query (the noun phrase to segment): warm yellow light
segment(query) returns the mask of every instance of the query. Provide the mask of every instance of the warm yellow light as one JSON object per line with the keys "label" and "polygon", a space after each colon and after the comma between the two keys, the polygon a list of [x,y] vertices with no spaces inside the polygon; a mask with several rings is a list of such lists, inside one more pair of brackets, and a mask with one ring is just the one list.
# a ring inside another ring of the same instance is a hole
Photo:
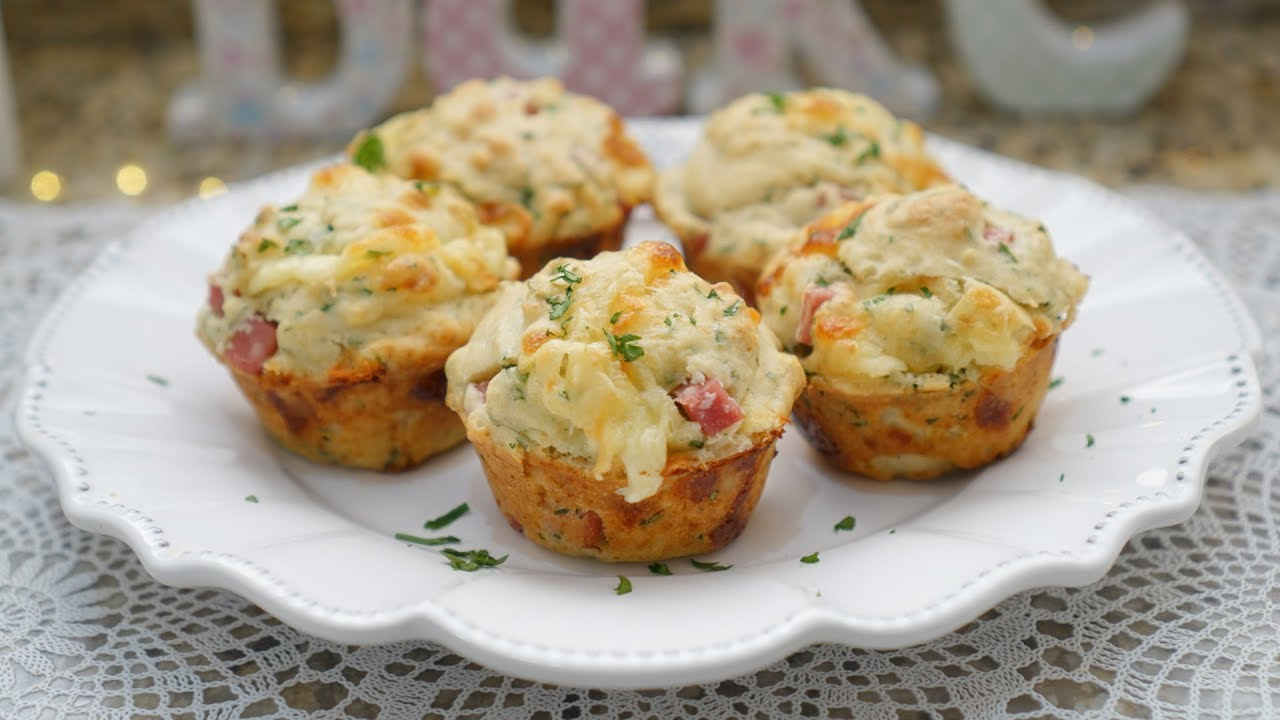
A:
{"label": "warm yellow light", "polygon": [[116,175],[116,184],[120,192],[128,196],[135,196],[140,194],[146,189],[148,180],[145,170],[136,164],[125,164],[118,169]]}
{"label": "warm yellow light", "polygon": [[1081,25],[1077,27],[1072,31],[1071,36],[1072,43],[1078,50],[1083,51],[1090,49],[1094,41],[1094,32],[1090,26]]}
{"label": "warm yellow light", "polygon": [[55,173],[48,170],[42,170],[34,174],[30,183],[30,189],[34,197],[41,202],[51,202],[57,199],[62,190],[62,179]]}
{"label": "warm yellow light", "polygon": [[199,183],[198,190],[199,197],[204,198],[209,198],[226,192],[227,188],[224,182],[216,177],[210,176],[205,178]]}

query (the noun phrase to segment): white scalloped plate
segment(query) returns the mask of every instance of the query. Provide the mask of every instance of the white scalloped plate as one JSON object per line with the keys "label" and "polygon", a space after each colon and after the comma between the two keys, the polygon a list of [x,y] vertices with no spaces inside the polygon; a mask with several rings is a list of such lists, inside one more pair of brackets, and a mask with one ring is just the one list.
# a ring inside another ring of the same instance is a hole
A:
{"label": "white scalloped plate", "polygon": [[[27,381],[16,420],[21,434],[52,466],[66,515],[81,528],[122,538],[161,583],[232,589],[302,631],[348,644],[431,639],[503,672],[542,681],[598,687],[648,687],[716,680],[758,668],[817,641],[892,649],[942,636],[1018,591],[1041,586],[1087,584],[1103,575],[1132,534],[1187,519],[1199,502],[1207,461],[1215,450],[1239,441],[1262,406],[1253,356],[1260,351],[1260,334],[1235,295],[1189,241],[1128,201],[1081,179],[1053,174],[936,138],[930,142],[954,176],[996,203],[1045,220],[1061,253],[1077,262],[1094,280],[1076,325],[1065,334],[1054,373],[1064,381],[1052,391],[1024,448],[988,469],[939,482],[880,484],[843,476],[822,463],[794,431],[784,438],[758,511],[743,536],[713,558],[734,568],[707,574],[676,560],[671,578],[651,575],[643,565],[614,566],[556,556],[518,537],[499,516],[470,447],[459,448],[410,473],[388,477],[312,465],[277,448],[265,437],[230,380],[193,337],[193,315],[205,296],[205,277],[262,203],[286,201],[302,190],[309,168],[292,169],[162,213],[107,250],[49,313],[29,348]],[[509,560],[497,570],[456,573],[434,551],[394,541],[395,531],[421,532],[422,522],[466,500],[473,510],[447,531]],[[680,157],[696,138],[695,122],[637,122],[636,130],[661,164]],[[661,229],[640,217],[630,238],[660,235]],[[850,513],[858,519],[854,532],[835,532],[832,525]],[[618,574],[630,576],[634,592],[615,595]],[[818,550],[819,564],[798,562]]]}

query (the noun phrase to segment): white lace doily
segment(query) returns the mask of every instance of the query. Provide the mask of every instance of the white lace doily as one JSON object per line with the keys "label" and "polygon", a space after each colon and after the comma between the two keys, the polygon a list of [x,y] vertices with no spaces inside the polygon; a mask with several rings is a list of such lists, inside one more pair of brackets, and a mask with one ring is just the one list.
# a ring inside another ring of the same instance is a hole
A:
{"label": "white lace doily", "polygon": [[138,214],[120,210],[59,210],[0,206],[0,467],[0,718],[267,717],[353,718],[492,717],[590,718],[773,717],[869,718],[1052,717],[1280,717],[1280,271],[1280,193],[1210,196],[1144,187],[1130,193],[1191,236],[1238,286],[1267,337],[1261,367],[1265,412],[1253,436],[1212,464],[1202,507],[1180,526],[1143,533],[1131,542],[1105,579],[1082,589],[1052,589],[1018,594],[955,633],[932,643],[896,652],[872,652],[831,645],[813,647],[759,672],[714,684],[633,692],[550,687],[495,674],[431,644],[347,647],[305,636],[226,591],[171,589],[154,583],[124,543],[70,527],[61,512],[46,469],[17,442],[10,422],[22,347],[44,309],[105,242],[129,227]]}

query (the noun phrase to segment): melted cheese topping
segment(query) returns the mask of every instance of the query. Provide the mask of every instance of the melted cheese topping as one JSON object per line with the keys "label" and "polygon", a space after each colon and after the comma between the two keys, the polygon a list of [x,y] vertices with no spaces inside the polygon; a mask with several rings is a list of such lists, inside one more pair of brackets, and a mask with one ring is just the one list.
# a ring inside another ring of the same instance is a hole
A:
{"label": "melted cheese topping", "polygon": [[[649,200],[654,178],[652,166],[635,141],[627,135],[621,119],[611,108],[592,98],[567,92],[556,78],[547,78],[526,82],[501,77],[490,81],[472,80],[437,98],[429,108],[398,115],[370,132],[380,138],[389,171],[403,177],[441,181],[456,187],[481,208],[482,219],[503,229],[512,248],[539,247],[551,241],[585,237],[619,225],[630,207]],[[365,138],[362,133],[349,147],[353,155]]]}
{"label": "melted cheese topping", "polygon": [[958,186],[947,186],[910,195],[886,195],[844,205],[798,232],[789,247],[768,265],[758,287],[762,314],[789,347],[796,342],[807,290],[826,286],[834,294],[812,314],[812,352],[802,360],[806,370],[863,390],[870,387],[942,389],[986,368],[1010,369],[1029,348],[1062,332],[1072,321],[1089,282],[1071,263],[1056,256],[1043,224],[990,206]]}
{"label": "melted cheese topping", "polygon": [[[620,492],[630,502],[640,501],[658,491],[669,454],[690,453],[705,459],[722,457],[751,447],[755,435],[774,430],[784,424],[805,381],[798,361],[780,350],[777,338],[725,283],[714,286],[687,271],[676,249],[664,243],[648,242],[624,251],[602,254],[589,261],[554,261],[524,284],[510,284],[470,341],[450,357],[446,367],[449,384],[448,404],[464,416],[469,428],[486,428],[510,448],[543,448],[593,461],[597,477],[619,466],[625,470],[629,485]],[[676,387],[716,378],[745,413],[742,421],[708,438],[698,423],[685,418],[670,394]],[[488,382],[483,401],[474,384]]]}
{"label": "melted cheese topping", "polygon": [[220,318],[206,306],[199,315],[198,335],[220,356],[232,332],[256,312],[277,323],[278,351],[264,366],[269,371],[301,373],[319,377],[373,363],[383,366],[404,354],[444,356],[464,341],[491,303],[500,280],[515,277],[516,269],[499,231],[481,225],[472,206],[452,190],[430,183],[410,182],[387,175],[374,175],[348,164],[318,170],[304,194],[292,205],[264,208],[235,244],[221,269],[210,280],[224,291],[223,314]]}
{"label": "melted cheese topping", "polygon": [[661,174],[654,195],[660,214],[684,238],[707,235],[706,252],[728,256],[741,266],[758,270],[796,229],[843,201],[881,192],[910,192],[944,182],[947,176],[923,149],[923,134],[917,125],[897,119],[873,99],[831,88],[781,94],[755,94],[742,97],[709,117],[703,136],[685,165],[667,169]]}

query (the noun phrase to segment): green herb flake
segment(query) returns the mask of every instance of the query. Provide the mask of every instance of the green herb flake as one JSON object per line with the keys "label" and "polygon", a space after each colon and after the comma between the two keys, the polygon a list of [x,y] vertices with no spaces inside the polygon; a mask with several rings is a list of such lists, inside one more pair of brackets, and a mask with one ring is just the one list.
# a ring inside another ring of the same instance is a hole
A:
{"label": "green herb flake", "polygon": [[1016,264],[1018,263],[1018,259],[1005,243],[1001,242],[998,245],[999,252],[1004,255],[1012,262]]}
{"label": "green herb flake", "polygon": [[870,159],[876,158],[880,156],[880,145],[875,140],[871,140],[868,147],[859,155],[856,161],[859,165]]}
{"label": "green herb flake", "polygon": [[652,524],[660,520],[663,514],[661,510],[648,517],[640,521],[640,526],[647,526]]}
{"label": "green herb flake", "polygon": [[896,528],[892,529],[890,529],[889,534],[895,534],[896,532]]}
{"label": "green herb flake", "polygon": [[549,278],[551,282],[562,281],[572,286],[578,283],[582,282],[582,278],[572,271],[567,264],[562,264],[556,267],[556,272]]}
{"label": "green herb flake", "polygon": [[718,299],[719,296],[716,290],[712,288],[706,297],[709,299]]}
{"label": "green herb flake", "polygon": [[1057,481],[1062,482],[1063,482],[1065,478],[1065,473],[1060,473],[1059,480]]}
{"label": "green herb flake", "polygon": [[285,254],[309,254],[313,252],[312,244],[309,240],[303,239],[291,239],[286,244],[284,250]]}
{"label": "green herb flake", "polygon": [[659,562],[655,562],[648,565],[648,568],[651,573],[656,575],[671,576],[672,573],[668,566],[664,563]]}
{"label": "green herb flake", "polygon": [[838,126],[835,132],[824,136],[824,140],[834,147],[840,147],[846,144],[848,140],[848,134],[843,126]]}
{"label": "green herb flake", "polygon": [[842,230],[837,236],[837,241],[844,241],[854,236],[862,220],[864,215],[859,215]]}
{"label": "green herb flake", "polygon": [[620,317],[623,311],[617,311],[611,315],[609,320],[610,324],[616,324]]}
{"label": "green herb flake", "polygon": [[277,219],[277,226],[280,231],[284,232],[296,226],[301,223],[301,218],[293,217],[288,217],[284,218]]}
{"label": "green herb flake", "polygon": [[784,93],[774,92],[765,92],[764,94],[776,112],[781,113],[785,112],[787,101],[786,95]]}
{"label": "green herb flake", "polygon": [[788,305],[784,305],[780,308],[779,313],[780,316],[785,316],[786,313],[788,309]]}
{"label": "green herb flake", "polygon": [[370,172],[376,172],[386,167],[384,147],[380,137],[373,133],[368,133],[362,139],[353,156],[353,163]]}
{"label": "green herb flake", "polygon": [[277,243],[269,239],[262,239],[257,248],[258,253],[263,253],[270,249],[278,247]]}
{"label": "green herb flake", "polygon": [[164,387],[169,387],[169,381],[164,377],[154,374],[147,374],[146,379],[157,386]]}
{"label": "green herb flake", "polygon": [[816,551],[800,558],[800,563],[811,564],[815,564],[819,562],[819,552]]}
{"label": "green herb flake", "polygon": [[256,496],[251,494],[244,497],[244,501],[251,503],[257,504],[260,502]]}
{"label": "green herb flake", "polygon": [[705,446],[705,442],[702,440],[693,440],[688,443],[690,447],[697,449],[701,449]]}
{"label": "green herb flake", "polygon": [[1086,447],[1090,448],[1094,447],[1095,443],[1095,437],[1091,434],[1086,434]]}
{"label": "green herb flake", "polygon": [[619,584],[614,589],[616,595],[624,595],[632,592],[632,582],[625,576],[618,575]]}
{"label": "green herb flake", "polygon": [[723,310],[723,315],[726,317],[730,317],[735,316],[742,302],[740,298],[731,305]]}
{"label": "green herb flake", "polygon": [[561,516],[569,513],[570,511],[568,507],[563,507],[555,510],[553,515]]}
{"label": "green herb flake", "polygon": [[371,249],[366,251],[365,257],[369,259],[376,259],[388,255],[393,252],[389,250],[375,250]]}
{"label": "green herb flake", "polygon": [[1062,377],[1059,377],[1052,379],[1048,386],[1048,389],[1053,389],[1063,384],[1066,378]]}
{"label": "green herb flake", "polygon": [[920,290],[921,295],[927,299],[933,298],[933,292],[927,287],[921,285]]}
{"label": "green herb flake", "polygon": [[291,204],[280,208],[280,211],[285,212],[296,212],[300,207],[296,204]]}
{"label": "green herb flake", "polygon": [[1123,404],[1128,404],[1132,400],[1130,396],[1119,396],[1119,402]]}
{"label": "green herb flake", "polygon": [[485,549],[468,550],[463,551],[446,548],[439,552],[449,560],[451,569],[467,572],[474,572],[484,568],[498,567],[509,557],[505,555],[499,558],[495,558]]}
{"label": "green herb flake", "polygon": [[329,312],[332,308],[335,302],[329,301],[320,306],[320,312]]}
{"label": "green herb flake", "polygon": [[706,562],[691,558],[690,561],[693,567],[708,572],[715,572],[728,570],[734,566],[732,565],[723,565],[715,561]]}
{"label": "green herb flake", "polygon": [[567,310],[572,300],[572,288],[567,288],[563,298],[557,297],[552,297],[546,298],[546,301],[551,308],[549,315],[549,320],[556,320],[561,318]]}
{"label": "green herb flake", "polygon": [[424,522],[423,528],[431,530],[437,530],[447,526],[464,515],[469,512],[469,505],[464,502],[442,515],[434,519]]}
{"label": "green herb flake", "polygon": [[532,211],[535,194],[535,190],[531,187],[526,186],[519,189],[520,196],[519,201],[522,206],[527,210]]}
{"label": "green herb flake", "polygon": [[613,355],[620,358],[626,362],[632,362],[645,355],[643,348],[635,344],[641,337],[632,333],[619,336],[606,331],[602,331]]}
{"label": "green herb flake", "polygon": [[856,525],[856,518],[850,515],[845,517],[833,526],[833,531],[853,531]]}
{"label": "green herb flake", "polygon": [[427,538],[405,533],[395,533],[394,537],[398,540],[415,544],[426,546],[435,546],[461,543],[460,539],[454,536],[446,536]]}

